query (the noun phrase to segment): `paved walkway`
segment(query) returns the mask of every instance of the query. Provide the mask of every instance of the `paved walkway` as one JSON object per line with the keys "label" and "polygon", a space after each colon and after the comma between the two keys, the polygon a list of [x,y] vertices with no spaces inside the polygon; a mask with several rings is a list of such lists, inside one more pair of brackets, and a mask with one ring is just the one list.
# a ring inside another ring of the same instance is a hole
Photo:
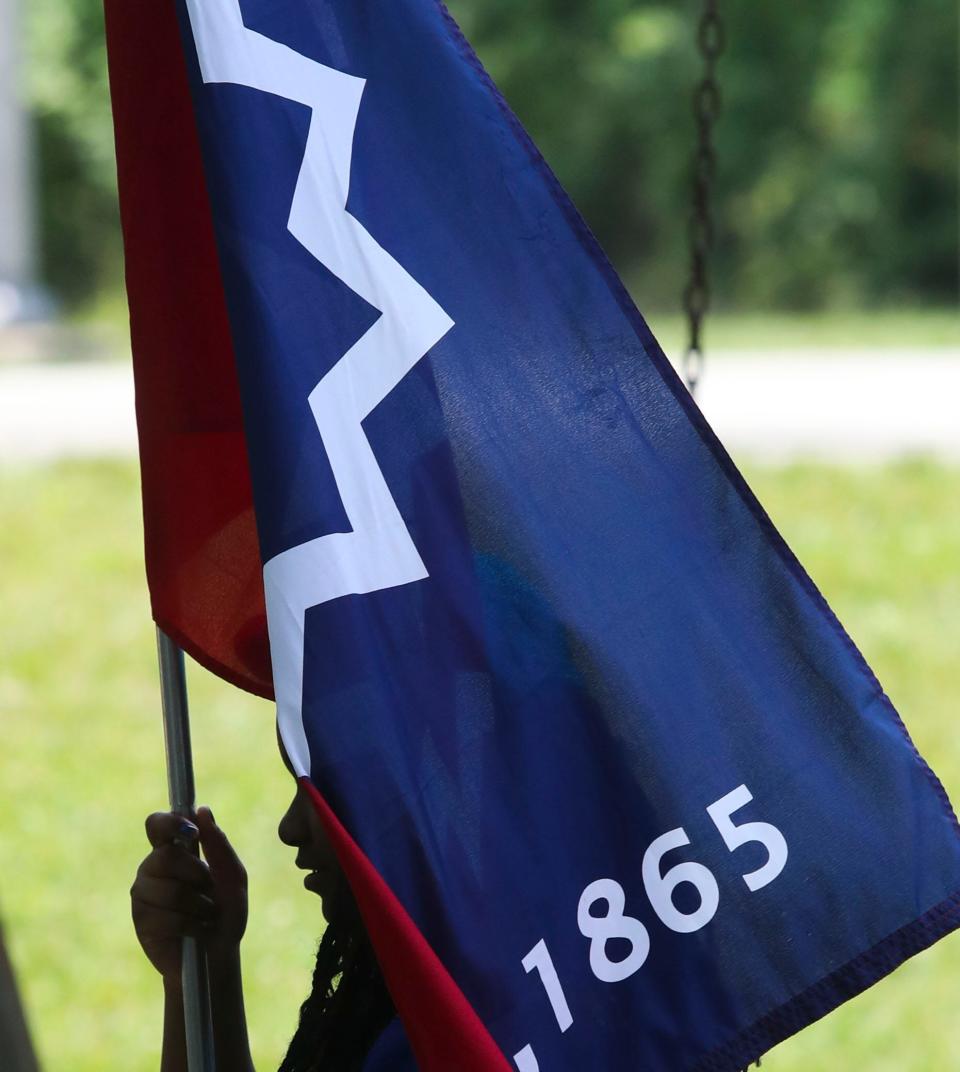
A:
{"label": "paved walkway", "polygon": [[783,352],[769,357],[718,355],[709,366],[698,395],[699,405],[730,453],[773,461],[804,457],[868,462],[921,452],[960,462],[960,349],[907,352],[810,351]]}
{"label": "paved walkway", "polygon": [[60,364],[29,364],[0,366],[0,464],[27,461],[48,461],[71,457],[129,456],[136,453],[136,434],[132,372],[129,363],[121,361]]}
{"label": "paved walkway", "polygon": [[[776,462],[801,457],[870,462],[921,451],[960,463],[960,349],[909,351],[804,351],[743,355],[713,352],[698,397],[702,409],[731,454]],[[132,377],[128,363],[120,361],[61,364],[20,364],[0,366],[0,464],[45,461],[66,457],[129,456],[136,451]]]}

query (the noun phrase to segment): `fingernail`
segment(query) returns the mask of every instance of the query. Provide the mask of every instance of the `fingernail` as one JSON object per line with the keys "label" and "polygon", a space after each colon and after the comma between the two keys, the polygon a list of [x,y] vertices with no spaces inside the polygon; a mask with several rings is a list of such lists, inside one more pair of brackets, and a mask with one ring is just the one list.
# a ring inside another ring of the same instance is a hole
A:
{"label": "fingernail", "polygon": [[195,824],[188,820],[183,819],[178,828],[178,837],[193,840],[198,837],[199,831]]}

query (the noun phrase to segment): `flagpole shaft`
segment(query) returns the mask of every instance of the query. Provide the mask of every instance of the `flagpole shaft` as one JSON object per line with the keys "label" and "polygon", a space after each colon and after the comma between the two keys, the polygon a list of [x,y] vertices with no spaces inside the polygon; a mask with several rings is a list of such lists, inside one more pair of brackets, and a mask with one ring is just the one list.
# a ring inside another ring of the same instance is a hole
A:
{"label": "flagpole shaft", "polygon": [[[170,807],[173,812],[189,817],[195,813],[195,788],[189,725],[189,714],[183,652],[158,626],[157,636],[165,746]],[[205,959],[196,939],[188,936],[183,939],[182,962],[182,987],[188,1071],[193,1072],[214,1072],[209,994]]]}

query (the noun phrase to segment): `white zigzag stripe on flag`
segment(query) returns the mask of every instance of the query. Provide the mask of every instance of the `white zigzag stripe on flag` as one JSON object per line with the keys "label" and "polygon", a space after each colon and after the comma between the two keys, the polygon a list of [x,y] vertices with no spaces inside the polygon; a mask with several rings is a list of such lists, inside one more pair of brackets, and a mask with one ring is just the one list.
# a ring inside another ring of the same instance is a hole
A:
{"label": "white zigzag stripe on flag", "polygon": [[237,0],[186,0],[204,83],[238,84],[304,104],[312,113],[303,160],[293,195],[288,230],[323,265],[382,315],[316,385],[308,398],[352,531],[324,535],[278,554],[264,565],[264,582],[278,718],[285,746],[297,774],[309,774],[309,755],[302,719],[303,653],[306,609],[344,595],[367,593],[421,580],[428,574],[385,481],[361,423],[454,324],[437,302],[391,257],[347,210],[354,133],[365,81],[309,59],[286,46],[245,27]]}

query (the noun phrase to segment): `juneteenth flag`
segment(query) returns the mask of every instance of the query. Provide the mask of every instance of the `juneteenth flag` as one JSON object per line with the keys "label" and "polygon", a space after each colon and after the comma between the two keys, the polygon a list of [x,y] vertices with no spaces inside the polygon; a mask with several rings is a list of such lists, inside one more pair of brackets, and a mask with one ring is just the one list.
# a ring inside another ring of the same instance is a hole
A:
{"label": "juneteenth flag", "polygon": [[960,924],[960,842],[952,808],[868,666],[777,532],[673,372],[597,244],[441,4],[419,0],[106,0],[140,433],[148,574],[156,621],[194,657],[230,681],[276,699],[285,746],[335,838],[423,1072],[736,1070]]}

